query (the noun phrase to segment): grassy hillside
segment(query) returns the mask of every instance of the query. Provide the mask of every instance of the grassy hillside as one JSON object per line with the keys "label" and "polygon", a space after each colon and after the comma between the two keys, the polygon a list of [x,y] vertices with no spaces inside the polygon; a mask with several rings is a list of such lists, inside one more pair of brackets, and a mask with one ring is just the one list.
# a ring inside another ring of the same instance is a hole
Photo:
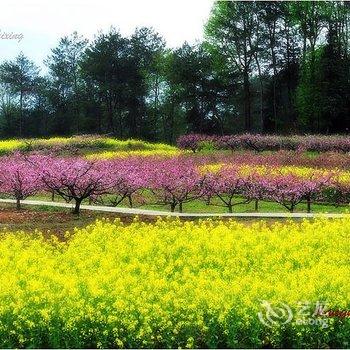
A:
{"label": "grassy hillside", "polygon": [[50,151],[58,153],[62,153],[66,152],[72,154],[91,154],[103,152],[108,152],[107,155],[110,156],[115,152],[138,152],[143,151],[163,153],[164,152],[177,153],[177,148],[166,144],[158,143],[152,143],[140,140],[131,139],[125,140],[119,140],[114,138],[95,135],[82,135],[84,136],[64,137],[56,137],[45,139],[13,139],[0,141],[0,155],[8,154],[17,151],[23,151],[27,152],[34,151]]}

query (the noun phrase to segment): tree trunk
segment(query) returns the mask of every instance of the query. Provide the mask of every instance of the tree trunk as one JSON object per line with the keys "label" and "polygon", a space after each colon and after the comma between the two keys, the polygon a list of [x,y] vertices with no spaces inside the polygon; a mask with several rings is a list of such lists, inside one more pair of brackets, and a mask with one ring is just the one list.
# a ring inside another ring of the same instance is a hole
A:
{"label": "tree trunk", "polygon": [[130,196],[128,196],[129,207],[132,208],[133,208],[133,206],[132,197]]}
{"label": "tree trunk", "polygon": [[179,212],[182,213],[183,211],[183,204],[181,201],[179,204]]}
{"label": "tree trunk", "polygon": [[276,43],[275,34],[275,30],[276,22],[275,24],[274,22],[273,27],[269,32],[270,32],[270,47],[272,60],[273,76],[273,127],[273,131],[276,132],[277,111],[276,90],[276,85],[277,67],[275,50],[274,50]]}
{"label": "tree trunk", "polygon": [[16,198],[16,209],[19,210],[21,209],[21,203],[19,198]]}
{"label": "tree trunk", "polygon": [[[97,121],[98,133],[101,134],[102,132],[102,117],[101,112],[99,109],[97,112]],[[98,102],[101,104],[101,101]],[[96,114],[96,111],[95,112]]]}
{"label": "tree trunk", "polygon": [[233,213],[233,206],[230,202],[227,207],[228,207],[228,209],[229,213]]}
{"label": "tree trunk", "polygon": [[289,115],[290,115],[289,120],[295,130],[297,123],[297,118],[293,110],[292,95],[292,86],[291,82],[292,80],[291,67],[292,59],[294,63],[294,59],[293,56],[291,52],[290,31],[290,26],[288,22],[285,22],[286,34],[286,56],[287,62],[286,60],[287,70],[287,83],[288,99],[288,103],[287,103]]}
{"label": "tree trunk", "polygon": [[80,131],[80,116],[78,104],[78,98],[79,100],[78,93],[77,74],[77,72],[75,68],[73,76],[74,84],[74,91],[73,106],[75,118],[77,124],[76,126],[77,130],[78,135]]}
{"label": "tree trunk", "polygon": [[292,214],[294,211],[295,205],[293,204],[291,204],[290,211]]}
{"label": "tree trunk", "polygon": [[170,131],[169,136],[169,143],[172,144],[173,144],[174,140],[174,131],[175,115],[175,101],[172,100],[171,105],[170,121],[170,125],[169,127]]}
{"label": "tree trunk", "polygon": [[[320,133],[320,122],[319,113],[317,113],[317,106],[313,105],[312,107],[312,111],[310,123],[310,130],[314,130],[315,124],[316,122],[316,129],[317,133]],[[315,47],[313,43],[311,43],[311,47],[310,49],[311,53],[311,57],[310,76],[310,85],[315,84],[315,64],[316,60],[315,53]]]}
{"label": "tree trunk", "polygon": [[306,54],[306,35],[307,34],[303,33],[303,43],[302,54],[303,62],[305,62]]}
{"label": "tree trunk", "polygon": [[108,126],[109,132],[113,132],[111,133],[115,134],[114,119],[114,109],[113,111],[111,101],[108,100],[107,102],[108,110],[107,109],[108,113],[107,115],[108,119]]}
{"label": "tree trunk", "polygon": [[263,132],[265,128],[264,129],[264,125],[263,106],[263,82],[261,69],[259,61],[257,54],[255,56],[254,55],[258,70],[258,75],[260,87],[260,115],[261,131]]}
{"label": "tree trunk", "polygon": [[176,204],[172,203],[171,204],[170,208],[172,213],[173,212],[175,211]]}
{"label": "tree trunk", "polygon": [[124,135],[123,129],[122,114],[121,110],[119,108],[118,112],[118,116],[119,130],[119,135],[122,140],[123,137],[123,133]]}
{"label": "tree trunk", "polygon": [[82,201],[81,199],[75,199],[75,206],[73,212],[73,214],[78,215],[80,214],[80,208]]}
{"label": "tree trunk", "polygon": [[259,208],[258,204],[259,200],[257,198],[255,201],[255,211],[258,212]]}
{"label": "tree trunk", "polygon": [[54,202],[55,200],[55,192],[53,191],[51,191],[51,201]]}
{"label": "tree trunk", "polygon": [[309,195],[307,198],[307,212],[310,213],[311,211],[311,199]]}
{"label": "tree trunk", "polygon": [[19,137],[22,137],[22,130],[23,114],[23,91],[21,91],[20,94],[20,112],[19,129]]}
{"label": "tree trunk", "polygon": [[273,78],[273,125],[272,129],[275,133],[277,128],[276,124],[277,118],[277,110],[276,93],[276,73],[274,73]]}
{"label": "tree trunk", "polygon": [[250,131],[251,129],[251,115],[250,86],[248,68],[245,68],[244,71],[244,116],[245,122],[244,120],[245,126],[245,131]]}

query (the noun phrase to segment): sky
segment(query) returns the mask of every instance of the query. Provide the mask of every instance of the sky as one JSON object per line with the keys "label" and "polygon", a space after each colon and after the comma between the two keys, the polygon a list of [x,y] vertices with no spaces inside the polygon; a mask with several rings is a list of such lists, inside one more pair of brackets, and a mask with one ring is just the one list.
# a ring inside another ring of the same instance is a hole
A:
{"label": "sky", "polygon": [[123,35],[130,35],[136,27],[147,26],[152,27],[166,39],[168,47],[178,47],[185,41],[192,43],[203,38],[203,27],[209,15],[213,0],[69,0],[1,0],[0,11],[0,61],[13,58],[21,51],[38,65],[42,66],[42,62],[57,44],[58,39],[75,31],[92,41],[98,30],[108,31],[111,26],[118,28]]}

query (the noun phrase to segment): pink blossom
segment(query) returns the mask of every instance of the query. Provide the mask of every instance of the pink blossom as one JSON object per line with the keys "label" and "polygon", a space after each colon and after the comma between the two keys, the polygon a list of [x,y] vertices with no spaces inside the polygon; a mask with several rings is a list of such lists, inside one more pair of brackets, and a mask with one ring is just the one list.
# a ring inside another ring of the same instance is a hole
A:
{"label": "pink blossom", "polygon": [[36,166],[30,161],[30,157],[26,158],[25,156],[18,154],[1,158],[0,169],[0,192],[13,197],[17,200],[17,209],[20,209],[20,201],[32,195],[36,194],[39,190],[43,188],[43,185],[40,174]]}

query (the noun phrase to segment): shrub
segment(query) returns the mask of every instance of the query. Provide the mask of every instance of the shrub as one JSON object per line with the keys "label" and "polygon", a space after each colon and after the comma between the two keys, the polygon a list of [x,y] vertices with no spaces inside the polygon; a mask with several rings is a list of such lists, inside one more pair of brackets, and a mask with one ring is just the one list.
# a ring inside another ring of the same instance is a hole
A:
{"label": "shrub", "polygon": [[201,141],[198,146],[199,150],[204,151],[213,151],[217,149],[217,147],[215,141],[211,140],[204,140],[206,141]]}

